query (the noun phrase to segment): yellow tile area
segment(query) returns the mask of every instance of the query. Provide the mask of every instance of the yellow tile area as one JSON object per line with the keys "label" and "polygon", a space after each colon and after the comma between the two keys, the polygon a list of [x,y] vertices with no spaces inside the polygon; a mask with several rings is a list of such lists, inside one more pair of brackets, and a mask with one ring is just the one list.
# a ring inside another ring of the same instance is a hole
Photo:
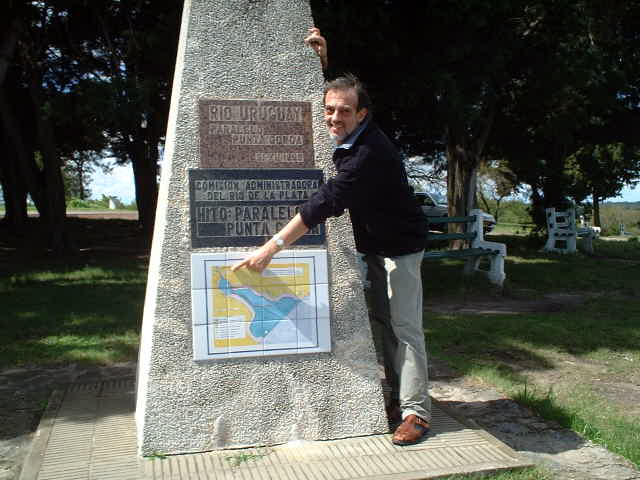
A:
{"label": "yellow tile area", "polygon": [[[232,272],[230,266],[212,266],[209,270],[211,291],[211,300],[210,321],[212,321],[215,334],[211,340],[215,349],[225,349],[229,347],[248,347],[262,344],[262,339],[256,340],[253,336],[250,329],[252,322],[262,320],[262,307],[255,310],[238,295],[234,295],[234,289],[250,289],[257,295],[263,298],[266,303],[277,301],[284,296],[291,296],[306,300],[310,295],[311,291],[310,263],[274,262],[261,274],[244,269]],[[222,285],[226,289],[219,289]],[[295,319],[295,310],[292,315]],[[257,312],[260,313],[256,319]]]}
{"label": "yellow tile area", "polygon": [[229,282],[231,287],[250,286],[262,285],[261,275],[259,273],[251,271],[245,268],[242,268],[234,272],[231,271],[231,266],[215,266],[211,268],[211,288],[219,288],[219,283],[222,276]]}

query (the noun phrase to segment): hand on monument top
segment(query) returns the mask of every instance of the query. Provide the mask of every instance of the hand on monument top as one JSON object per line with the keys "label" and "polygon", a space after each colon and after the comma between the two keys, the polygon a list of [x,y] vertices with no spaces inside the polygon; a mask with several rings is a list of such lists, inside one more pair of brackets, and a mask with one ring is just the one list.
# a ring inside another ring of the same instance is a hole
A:
{"label": "hand on monument top", "polygon": [[309,28],[309,34],[304,40],[305,43],[313,49],[320,58],[322,65],[323,69],[326,69],[328,64],[327,55],[327,43],[325,38],[321,34],[320,30],[315,27]]}
{"label": "hand on monument top", "polygon": [[263,271],[269,264],[273,256],[278,250],[273,248],[270,241],[259,249],[253,252],[246,258],[242,261],[232,266],[231,271],[235,271],[246,266],[247,269],[255,271],[259,273]]}

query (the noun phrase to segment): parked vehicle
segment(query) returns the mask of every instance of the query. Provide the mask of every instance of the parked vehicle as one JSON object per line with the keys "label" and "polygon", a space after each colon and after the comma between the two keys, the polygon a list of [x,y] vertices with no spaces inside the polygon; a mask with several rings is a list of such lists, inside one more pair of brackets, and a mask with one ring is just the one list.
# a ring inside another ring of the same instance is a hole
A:
{"label": "parked vehicle", "polygon": [[425,215],[428,216],[448,216],[448,208],[446,200],[441,195],[433,193],[423,192],[416,192],[415,196]]}
{"label": "parked vehicle", "polygon": [[[441,194],[426,192],[415,192],[415,196],[418,203],[421,207],[425,215],[431,217],[444,217],[448,215],[448,207],[446,199]],[[483,220],[483,228],[485,234],[492,231],[496,224],[494,216],[486,212],[482,212]],[[432,224],[432,226],[439,230],[443,228],[445,224]]]}

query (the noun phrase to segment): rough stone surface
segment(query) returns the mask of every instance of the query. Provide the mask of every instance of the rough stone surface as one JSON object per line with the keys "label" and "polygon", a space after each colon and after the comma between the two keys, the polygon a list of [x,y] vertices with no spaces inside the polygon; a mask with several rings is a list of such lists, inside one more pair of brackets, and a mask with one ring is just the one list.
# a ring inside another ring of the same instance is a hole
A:
{"label": "rough stone surface", "polygon": [[326,225],[329,257],[332,353],[195,363],[192,359],[190,287],[190,232],[187,169],[200,166],[198,107],[200,98],[256,99],[311,102],[316,168],[323,168],[326,178],[331,177],[331,143],[322,120],[322,74],[318,58],[301,40],[313,23],[308,2],[288,0],[189,0],[185,3],[150,266],[140,352],[136,419],[141,454],[173,453],[285,442],[293,437],[303,439],[328,439],[384,432],[387,427],[367,313],[356,268],[352,231],[346,214]]}

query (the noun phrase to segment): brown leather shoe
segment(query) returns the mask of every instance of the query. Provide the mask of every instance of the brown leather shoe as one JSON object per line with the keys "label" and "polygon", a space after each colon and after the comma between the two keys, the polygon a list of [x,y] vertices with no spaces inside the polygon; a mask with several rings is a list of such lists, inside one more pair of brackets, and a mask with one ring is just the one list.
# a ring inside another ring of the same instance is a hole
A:
{"label": "brown leather shoe", "polygon": [[430,427],[427,421],[413,414],[412,415],[408,415],[396,430],[392,438],[393,444],[403,446],[412,445],[421,441],[428,432]]}
{"label": "brown leather shoe", "polygon": [[402,422],[402,412],[400,406],[399,399],[392,399],[386,407],[386,412],[389,424],[391,428],[392,428]]}

